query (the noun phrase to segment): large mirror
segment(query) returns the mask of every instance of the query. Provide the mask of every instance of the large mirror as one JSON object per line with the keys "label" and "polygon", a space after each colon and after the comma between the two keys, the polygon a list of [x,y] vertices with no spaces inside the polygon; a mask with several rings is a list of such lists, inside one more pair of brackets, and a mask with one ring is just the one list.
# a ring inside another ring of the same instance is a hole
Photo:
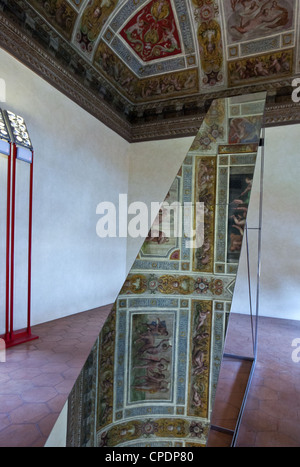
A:
{"label": "large mirror", "polygon": [[68,446],[103,447],[129,446],[136,447],[177,447],[206,446],[222,358],[228,320],[230,312],[242,245],[263,119],[266,93],[259,93],[213,101],[200,129],[175,179],[127,278],[110,314],[73,389],[68,402]]}

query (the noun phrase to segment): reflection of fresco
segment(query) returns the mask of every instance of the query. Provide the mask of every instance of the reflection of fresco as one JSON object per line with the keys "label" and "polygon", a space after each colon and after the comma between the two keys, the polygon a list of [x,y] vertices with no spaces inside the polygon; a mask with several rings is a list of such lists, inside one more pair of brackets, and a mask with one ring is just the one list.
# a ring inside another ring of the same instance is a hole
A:
{"label": "reflection of fresco", "polygon": [[261,128],[262,120],[261,116],[256,117],[252,117],[236,118],[230,120],[229,137],[229,144],[240,143],[258,143],[259,137],[259,128]]}
{"label": "reflection of fresco", "polygon": [[[224,130],[214,139],[208,152],[198,144],[194,144],[186,156],[176,177],[180,184],[173,184],[169,194],[181,204],[202,201],[204,205],[204,243],[197,249],[187,247],[186,238],[180,238],[176,247],[177,259],[161,255],[159,243],[153,243],[150,257],[139,253],[116,300],[114,308],[98,339],[93,359],[89,359],[83,371],[84,375],[93,375],[90,381],[90,390],[79,378],[70,397],[68,424],[68,446],[115,446],[198,447],[206,445],[226,335],[226,330],[232,301],[256,158],[258,143],[242,143],[248,139],[246,133],[235,139],[230,131],[234,126],[231,110],[233,106],[239,107],[239,116],[246,124],[245,129],[251,131],[249,140],[257,142],[260,134],[261,115],[264,109],[265,92],[243,97],[240,103],[237,97],[225,99],[212,105],[199,133],[203,134],[203,128],[213,128],[214,124]],[[195,225],[195,210],[189,218],[191,226]],[[148,247],[147,239],[142,250]]]}
{"label": "reflection of fresco", "polygon": [[194,270],[199,271],[212,272],[213,269],[214,235],[215,197],[216,175],[216,157],[203,157],[201,158],[196,158],[195,198],[195,202],[203,202],[205,207],[204,214],[205,231],[204,232],[204,242],[202,246],[194,251]]}
{"label": "reflection of fresco", "polygon": [[[152,256],[157,257],[167,257],[178,245],[178,240],[176,226],[178,224],[180,216],[180,208],[178,206],[180,184],[179,177],[176,177],[166,197],[164,207],[163,205],[152,225],[148,235],[140,251],[140,257]],[[176,259],[178,255],[172,255],[173,259]]]}
{"label": "reflection of fresco", "polygon": [[[204,423],[200,423],[190,422],[189,420],[172,418],[168,419],[162,418],[155,419],[149,417],[147,420],[143,421],[136,420],[117,425],[102,434],[98,442],[99,447],[111,447],[128,440],[131,441],[139,439],[147,439],[146,444],[138,443],[130,443],[129,446],[149,447],[150,446],[154,447],[167,446],[172,447],[176,446],[178,447],[183,446],[182,442],[178,442],[174,445],[171,443],[167,444],[162,441],[158,443],[151,443],[151,437],[155,436],[158,438],[169,438],[170,433],[175,433],[179,441],[189,437],[194,441],[199,440],[204,436],[208,434],[208,430]],[[190,446],[200,446],[196,443],[194,444],[190,444]]]}
{"label": "reflection of fresco", "polygon": [[283,50],[285,51],[265,54],[251,58],[240,59],[229,63],[228,66],[228,71],[229,85],[236,85],[244,83],[249,83],[253,81],[265,80],[267,78],[272,78],[274,79],[291,74],[293,67],[293,50]]}
{"label": "reflection of fresco", "polygon": [[173,367],[172,356],[174,345],[174,315],[166,313],[162,315],[158,313],[154,318],[154,314],[134,314],[132,318],[131,360],[129,369],[131,372],[131,378],[129,378],[129,403],[147,400],[171,400],[172,396],[172,383],[171,385]]}
{"label": "reflection of fresco", "polygon": [[224,5],[228,27],[227,30],[230,42],[239,41],[262,37],[289,29],[293,24],[293,12],[295,8],[295,4],[294,0],[265,0],[261,1],[255,0],[224,0]]}
{"label": "reflection of fresco", "polygon": [[191,415],[206,418],[208,415],[209,391],[208,384],[208,377],[210,357],[210,340],[211,332],[212,310],[212,301],[193,301],[192,304],[193,308],[192,321],[191,348],[190,374],[189,401],[188,415]]}
{"label": "reflection of fresco", "polygon": [[229,243],[228,248],[228,261],[238,261],[241,250],[245,228],[253,178],[253,172],[247,173],[248,174],[243,173],[239,174],[232,170],[230,175],[229,198],[228,236]]}
{"label": "reflection of fresco", "polygon": [[225,100],[220,99],[213,101],[213,102],[208,113],[205,118],[200,130],[196,136],[192,144],[191,149],[193,151],[203,151],[207,153],[212,150],[212,153],[215,153],[216,147],[218,143],[224,139],[225,133],[224,123],[225,115]]}
{"label": "reflection of fresco", "polygon": [[152,60],[174,55],[181,53],[180,41],[170,0],[153,0],[148,4],[131,19],[121,31],[121,35],[142,60],[146,62]]}
{"label": "reflection of fresco", "polygon": [[99,363],[99,380],[98,384],[100,389],[99,393],[98,408],[98,413],[97,415],[99,427],[104,426],[111,422],[113,418],[113,397],[114,375],[114,355],[115,333],[115,310],[112,311],[103,327],[100,337],[99,348],[100,348]]}

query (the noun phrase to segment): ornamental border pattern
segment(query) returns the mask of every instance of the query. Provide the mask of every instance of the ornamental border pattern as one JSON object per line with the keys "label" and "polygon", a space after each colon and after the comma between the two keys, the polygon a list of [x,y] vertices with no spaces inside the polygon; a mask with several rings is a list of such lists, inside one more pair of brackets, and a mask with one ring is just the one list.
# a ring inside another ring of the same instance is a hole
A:
{"label": "ornamental border pattern", "polygon": [[[272,97],[280,87],[291,87],[291,78],[277,82],[236,88],[193,97],[199,107],[197,114],[168,118],[164,114],[158,115],[155,121],[145,121],[141,117],[137,123],[130,123],[127,119],[114,109],[103,99],[86,88],[80,79],[68,72],[53,58],[51,54],[42,49],[37,42],[19,30],[17,26],[0,11],[0,46],[33,71],[73,101],[130,143],[189,136],[195,136],[200,128],[206,112],[200,106],[213,99],[265,91],[269,92]],[[265,126],[268,127],[291,124],[300,123],[299,104],[296,104],[292,102],[275,103],[267,101],[265,116]],[[145,106],[136,106],[139,114],[152,108],[157,109],[161,108],[161,104],[156,102]],[[191,103],[191,97],[185,99],[169,101],[180,109],[186,104]]]}

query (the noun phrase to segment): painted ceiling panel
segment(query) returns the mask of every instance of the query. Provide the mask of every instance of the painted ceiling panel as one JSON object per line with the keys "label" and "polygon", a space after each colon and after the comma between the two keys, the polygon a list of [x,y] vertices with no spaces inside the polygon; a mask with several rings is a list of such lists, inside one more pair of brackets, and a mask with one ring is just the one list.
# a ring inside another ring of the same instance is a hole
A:
{"label": "painted ceiling panel", "polygon": [[184,2],[180,0],[18,0],[2,0],[9,7],[11,2],[19,6],[18,16],[49,51],[53,52],[86,81],[86,85],[107,93],[111,101],[119,102],[126,112],[141,109],[143,104],[149,109],[156,109],[160,103],[189,104],[192,98],[225,92],[229,89],[247,89],[251,86],[267,86],[288,79],[299,73],[299,0],[191,0]]}

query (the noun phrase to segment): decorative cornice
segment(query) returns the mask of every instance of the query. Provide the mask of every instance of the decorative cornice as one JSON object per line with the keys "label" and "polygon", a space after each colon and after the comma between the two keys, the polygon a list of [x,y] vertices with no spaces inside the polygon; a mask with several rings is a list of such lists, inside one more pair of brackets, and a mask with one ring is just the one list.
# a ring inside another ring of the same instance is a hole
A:
{"label": "decorative cornice", "polygon": [[[156,113],[163,103],[149,104],[137,107],[137,112],[140,116],[130,122],[125,115],[119,112],[108,102],[97,93],[93,92],[89,86],[85,85],[84,80],[67,70],[47,51],[43,48],[32,38],[25,34],[21,27],[0,12],[0,46],[33,71],[73,101],[130,143],[161,139],[195,136],[202,123],[205,113],[205,104],[215,98],[227,97],[247,93],[265,91],[269,91],[271,97],[275,102],[268,101],[266,109],[265,126],[273,126],[300,123],[300,104],[293,103],[290,96],[286,96],[284,102],[276,103],[276,90],[291,86],[289,80],[244,88],[228,89],[221,92],[191,97],[179,101],[175,100],[168,102],[169,106],[176,109],[172,117],[166,113]],[[196,106],[190,115],[184,115],[184,106],[188,106],[194,102]],[[150,111],[150,116],[147,116],[147,111]]]}
{"label": "decorative cornice", "polygon": [[114,110],[103,100],[94,94],[81,83],[77,77],[68,72],[48,53],[43,49],[34,41],[16,27],[17,26],[0,13],[0,46],[41,77],[77,104],[124,138],[129,141],[131,128],[125,117],[121,116]]}
{"label": "decorative cornice", "polygon": [[[170,138],[196,136],[197,133],[203,121],[205,113],[199,113],[198,115],[190,117],[173,118],[168,121],[159,120],[147,123],[134,125],[131,132],[131,142],[138,142],[156,139],[165,139]],[[300,103],[296,104],[292,102],[279,104],[267,103],[265,114],[265,127],[279,126],[300,123]]]}

